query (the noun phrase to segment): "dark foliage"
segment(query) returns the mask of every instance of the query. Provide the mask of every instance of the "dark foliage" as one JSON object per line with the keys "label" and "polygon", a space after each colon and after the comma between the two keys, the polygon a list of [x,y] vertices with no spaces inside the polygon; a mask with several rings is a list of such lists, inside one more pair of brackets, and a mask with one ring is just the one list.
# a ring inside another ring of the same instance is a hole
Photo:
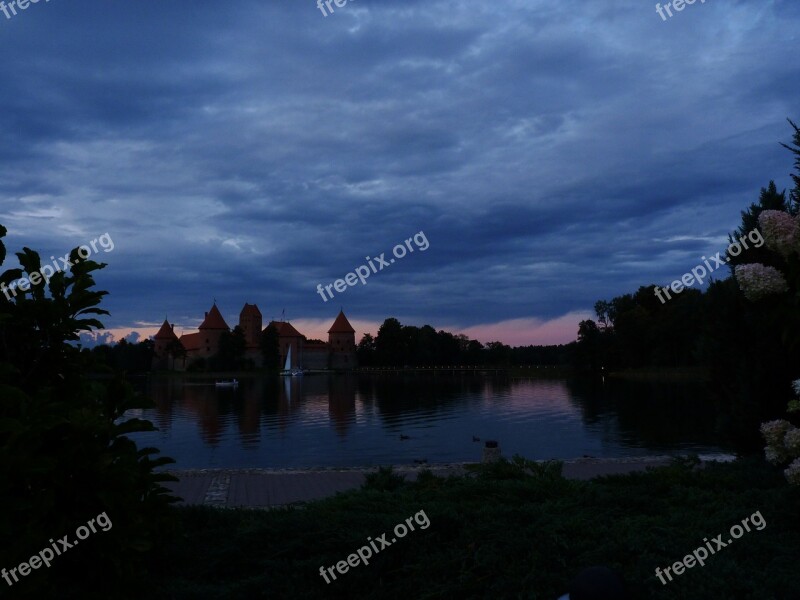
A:
{"label": "dark foliage", "polygon": [[[50,538],[75,537],[77,528],[104,511],[113,525],[109,532],[92,534],[83,544],[56,557],[50,568],[40,568],[14,585],[13,594],[17,597],[54,598],[128,596],[143,582],[148,553],[153,547],[158,533],[166,530],[165,513],[170,498],[160,483],[172,478],[154,473],[154,468],[173,461],[154,457],[158,450],[138,447],[126,434],[154,429],[151,422],[123,417],[128,410],[144,408],[149,404],[133,394],[131,386],[118,374],[95,382],[86,375],[103,369],[92,352],[81,352],[76,345],[80,333],[103,327],[95,317],[109,313],[97,307],[106,292],[94,290],[92,273],[106,266],[81,258],[75,249],[70,256],[74,266],[69,273],[60,272],[8,300],[0,294],[0,530],[4,538],[0,546],[0,564],[10,570],[48,546]],[[40,272],[40,255],[28,248],[17,254],[23,269],[8,269],[0,275],[1,284]],[[0,265],[5,261],[5,247],[0,241]],[[0,238],[7,230],[0,226]]]}
{"label": "dark foliage", "polygon": [[[442,479],[422,471],[416,483],[405,483],[393,493],[371,490],[354,491],[295,509],[264,511],[223,511],[205,508],[174,509],[182,531],[165,550],[163,572],[155,579],[156,598],[204,600],[235,598],[365,598],[406,600],[410,598],[493,598],[554,600],[567,591],[568,582],[584,567],[605,564],[622,574],[637,598],[667,599],[734,598],[741,600],[796,599],[796,549],[800,543],[799,489],[788,487],[780,471],[756,460],[710,465],[698,471],[693,461],[682,461],[654,472],[602,478],[591,482],[568,481],[558,476],[559,462],[533,466],[522,459],[479,468],[477,477]],[[751,531],[710,558],[704,566],[691,569],[665,586],[655,577],[655,569],[673,564],[713,537],[758,511],[762,514],[767,527]],[[385,532],[392,538],[392,527],[423,510],[431,526],[415,530],[327,585],[318,570],[335,564]]]}
{"label": "dark foliage", "polygon": [[279,339],[277,328],[271,322],[261,334],[260,345],[263,358],[263,366],[268,369],[273,370],[277,370],[281,368],[280,362]]}

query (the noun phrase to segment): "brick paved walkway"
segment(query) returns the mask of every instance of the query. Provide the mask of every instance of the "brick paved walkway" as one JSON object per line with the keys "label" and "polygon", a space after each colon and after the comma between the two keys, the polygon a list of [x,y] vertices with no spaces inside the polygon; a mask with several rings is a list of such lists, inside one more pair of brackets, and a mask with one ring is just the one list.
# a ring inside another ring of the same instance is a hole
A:
{"label": "brick paved walkway", "polygon": [[[360,487],[364,481],[365,474],[375,470],[369,469],[286,471],[276,471],[253,469],[211,469],[191,471],[171,471],[179,478],[179,482],[166,484],[176,495],[182,498],[181,504],[233,507],[266,508],[317,500],[348,490]],[[668,464],[670,457],[649,457],[642,459],[616,459],[612,460],[586,459],[565,462],[563,472],[564,476],[571,479],[584,480],[599,476],[628,473]],[[464,469],[459,465],[432,465],[428,467],[435,475],[464,474]],[[406,475],[407,480],[414,481],[419,468],[396,466],[394,471]]]}

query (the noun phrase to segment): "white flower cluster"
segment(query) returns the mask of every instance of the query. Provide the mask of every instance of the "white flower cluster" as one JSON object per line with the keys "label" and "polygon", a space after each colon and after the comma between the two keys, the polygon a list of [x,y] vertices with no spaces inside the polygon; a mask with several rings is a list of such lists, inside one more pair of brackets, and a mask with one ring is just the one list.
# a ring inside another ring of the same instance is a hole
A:
{"label": "white flower cluster", "polygon": [[784,472],[785,475],[790,484],[795,485],[800,485],[800,458],[796,458],[789,466]]}
{"label": "white flower cluster", "polygon": [[800,247],[800,226],[797,219],[785,212],[776,210],[765,210],[759,216],[758,221],[769,248],[778,252],[785,257],[797,252]]}
{"label": "white flower cluster", "polygon": [[[800,254],[800,214],[796,217],[783,211],[773,210],[765,210],[760,213],[758,219],[759,227],[766,242],[767,247],[786,258],[794,254]],[[734,270],[735,279],[747,299],[754,302],[768,296],[785,293],[789,290],[789,286],[783,273],[773,267],[757,263],[737,265]]]}
{"label": "white flower cluster", "polygon": [[734,270],[735,277],[746,298],[751,301],[756,301],[765,297],[786,292],[789,288],[785,278],[782,273],[772,266],[768,266],[757,263],[737,265]]}
{"label": "white flower cluster", "polygon": [[[784,471],[784,475],[789,483],[793,485],[800,485],[800,429],[783,419],[763,423],[759,429],[766,443],[765,452],[765,457],[768,462],[777,465],[783,465],[790,463]],[[792,383],[793,390],[800,397],[800,379]]]}

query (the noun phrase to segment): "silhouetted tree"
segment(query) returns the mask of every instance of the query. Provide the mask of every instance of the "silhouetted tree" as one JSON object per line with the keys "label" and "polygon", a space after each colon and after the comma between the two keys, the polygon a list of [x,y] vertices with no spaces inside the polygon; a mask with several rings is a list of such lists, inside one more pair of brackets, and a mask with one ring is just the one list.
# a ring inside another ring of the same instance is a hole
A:
{"label": "silhouetted tree", "polygon": [[375,340],[371,334],[365,333],[357,346],[358,365],[367,367],[375,365],[376,357],[376,345]]}
{"label": "silhouetted tree", "polygon": [[736,265],[757,262],[770,265],[780,269],[785,267],[785,263],[781,257],[768,249],[764,244],[757,248],[746,236],[754,230],[760,231],[758,223],[758,217],[763,211],[768,210],[788,211],[789,205],[786,200],[786,190],[778,192],[774,181],[770,181],[767,188],[761,188],[759,199],[757,203],[752,203],[747,210],[741,212],[742,223],[735,232],[728,235],[729,244],[744,237],[747,245],[737,256],[733,256],[726,249],[725,256],[732,274]]}
{"label": "silhouetted tree", "polygon": [[379,328],[377,336],[375,341],[376,345],[376,357],[379,365],[403,366],[409,354],[408,349],[409,341],[407,338],[407,332],[396,318],[387,318]]}
{"label": "silhouetted tree", "polygon": [[[92,273],[106,266],[80,257],[77,247],[70,253],[71,271],[60,272],[9,299],[0,293],[0,487],[0,529],[10,542],[0,545],[0,565],[15,565],[41,550],[43,541],[74,530],[90,518],[105,512],[114,527],[77,551],[59,556],[52,566],[17,584],[19,597],[140,597],[147,594],[137,587],[147,580],[145,552],[159,541],[170,521],[165,509],[171,499],[160,483],[175,479],[153,470],[174,460],[151,457],[159,452],[152,448],[138,448],[127,434],[155,430],[149,421],[124,417],[129,410],[149,408],[152,404],[137,396],[121,374],[93,361],[98,355],[75,347],[81,333],[103,328],[97,317],[109,313],[98,306],[107,292],[95,290]],[[17,256],[23,269],[10,269],[0,274],[0,283],[6,285],[21,277],[41,273],[40,256],[26,247]],[[98,382],[87,375],[102,368],[113,376]],[[6,248],[0,241],[0,266],[5,262]],[[7,231],[0,225],[0,239]]]}
{"label": "silhouetted tree", "polygon": [[791,119],[787,119],[794,131],[791,144],[781,144],[794,155],[794,172],[790,175],[795,184],[794,188],[790,194],[790,199],[792,203],[788,212],[795,215],[800,214],[800,130],[797,126]]}
{"label": "silhouetted tree", "polygon": [[261,335],[260,342],[260,347],[262,355],[263,367],[270,370],[277,370],[281,368],[280,362],[279,339],[279,335],[276,327],[271,322],[264,330]]}
{"label": "silhouetted tree", "polygon": [[216,354],[209,359],[209,368],[213,371],[223,371],[240,370],[245,368],[244,356],[246,351],[246,340],[242,327],[236,326],[231,333],[226,331],[220,334],[218,350]]}

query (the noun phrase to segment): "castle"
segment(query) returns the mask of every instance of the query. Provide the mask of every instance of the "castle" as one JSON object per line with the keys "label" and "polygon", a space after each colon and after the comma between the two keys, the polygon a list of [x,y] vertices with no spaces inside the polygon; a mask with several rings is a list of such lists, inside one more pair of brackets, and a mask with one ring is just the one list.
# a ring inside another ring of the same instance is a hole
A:
{"label": "castle", "polygon": [[[307,339],[288,322],[272,321],[269,325],[274,326],[278,333],[280,362],[282,368],[291,348],[291,369],[350,369],[357,366],[355,337],[355,331],[341,310],[328,331],[328,342]],[[174,333],[174,325],[165,320],[154,339],[153,369],[169,369],[182,371],[199,359],[206,359],[217,354],[221,335],[231,330],[214,302],[196,333],[184,334],[179,337]],[[256,367],[262,367],[263,357],[260,345],[262,332],[262,315],[256,304],[245,304],[239,315],[239,326],[243,332],[246,343],[245,359],[251,359]]]}

